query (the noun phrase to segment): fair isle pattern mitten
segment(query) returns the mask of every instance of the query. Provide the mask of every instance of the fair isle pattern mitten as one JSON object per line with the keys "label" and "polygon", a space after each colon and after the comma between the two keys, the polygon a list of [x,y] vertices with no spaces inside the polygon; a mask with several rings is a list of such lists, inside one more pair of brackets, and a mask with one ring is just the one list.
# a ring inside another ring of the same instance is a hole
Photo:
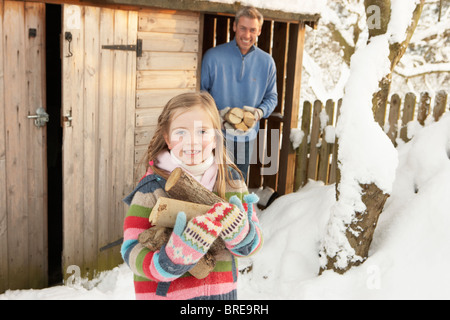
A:
{"label": "fair isle pattern mitten", "polygon": [[216,220],[221,223],[223,227],[222,231],[220,235],[224,241],[227,247],[233,247],[244,239],[248,233],[249,229],[249,224],[247,214],[243,209],[234,204],[230,203],[216,203],[213,207],[208,213],[213,214]]}
{"label": "fair isle pattern mitten", "polygon": [[194,218],[188,223],[185,229],[184,229],[186,217],[184,213],[180,212],[173,232],[165,248],[166,253],[168,257],[173,263],[181,265],[191,265],[196,264],[209,249],[212,244],[218,237],[222,229],[221,224],[208,214]]}

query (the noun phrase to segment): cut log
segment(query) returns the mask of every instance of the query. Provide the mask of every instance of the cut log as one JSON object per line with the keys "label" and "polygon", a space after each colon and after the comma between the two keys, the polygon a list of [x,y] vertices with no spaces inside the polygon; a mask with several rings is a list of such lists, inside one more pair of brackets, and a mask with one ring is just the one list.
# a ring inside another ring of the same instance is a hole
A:
{"label": "cut log", "polygon": [[140,243],[152,251],[159,250],[163,245],[167,243],[172,233],[173,229],[155,226],[150,228],[139,234],[138,239],[139,243]]}
{"label": "cut log", "polygon": [[199,204],[209,205],[211,206],[219,202],[224,202],[224,200],[212,192],[207,189],[196,180],[190,175],[180,168],[176,168],[172,172],[167,180],[165,187],[165,191],[171,198],[179,200],[187,201]]}
{"label": "cut log", "polygon": [[239,122],[241,123],[235,124],[233,126],[236,130],[240,130],[245,132],[248,131],[248,128],[244,122]]}
{"label": "cut log", "polygon": [[205,205],[173,199],[170,198],[160,197],[153,208],[149,218],[150,223],[155,226],[169,228],[173,228],[175,224],[178,213],[182,211],[186,214],[187,221],[190,221],[194,217],[202,215],[206,213],[211,209],[212,205]]}
{"label": "cut log", "polygon": [[[180,211],[185,212],[187,220],[188,221],[197,216],[202,215],[209,211],[213,205],[219,202],[226,201],[204,187],[195,179],[180,168],[176,168],[170,175],[166,182],[165,191],[171,198],[160,197],[153,208],[149,218],[150,223],[155,226],[143,232],[139,237],[139,242],[148,248],[153,251],[159,250],[169,239],[176,221],[177,216]],[[196,265],[189,273],[198,279],[203,279],[213,270],[216,264],[215,255],[226,247],[223,241],[219,236],[214,242],[208,252]]]}
{"label": "cut log", "polygon": [[253,113],[246,111],[244,114],[243,121],[248,128],[252,128],[256,121],[256,119]]}
{"label": "cut log", "polygon": [[216,260],[214,256],[209,252],[207,252],[197,263],[189,272],[191,275],[198,279],[203,279],[207,277],[211,271],[213,271],[216,265]]}
{"label": "cut log", "polygon": [[242,122],[244,117],[244,112],[242,109],[238,108],[232,108],[229,112],[225,114],[224,119],[232,125],[237,124]]}

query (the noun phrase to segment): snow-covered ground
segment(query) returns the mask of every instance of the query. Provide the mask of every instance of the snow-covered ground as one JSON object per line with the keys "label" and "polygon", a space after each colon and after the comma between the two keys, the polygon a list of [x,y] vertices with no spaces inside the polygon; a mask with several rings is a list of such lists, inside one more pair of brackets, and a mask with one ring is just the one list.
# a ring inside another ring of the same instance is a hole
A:
{"label": "snow-covered ground", "polygon": [[[399,163],[392,193],[386,204],[375,233],[369,257],[364,264],[340,276],[330,270],[318,277],[320,244],[325,232],[331,209],[335,202],[335,187],[311,181],[302,189],[295,193],[281,197],[259,215],[265,239],[263,249],[252,258],[241,260],[241,269],[250,270],[240,275],[238,289],[239,299],[259,300],[296,299],[450,299],[450,274],[447,269],[450,264],[450,197],[448,193],[450,189],[450,113],[441,120],[416,131],[413,140],[398,147]],[[135,299],[131,272],[126,265],[122,265],[92,281],[81,281],[65,286],[58,286],[40,290],[26,290],[8,291],[0,296],[0,300],[7,299],[63,299]]]}

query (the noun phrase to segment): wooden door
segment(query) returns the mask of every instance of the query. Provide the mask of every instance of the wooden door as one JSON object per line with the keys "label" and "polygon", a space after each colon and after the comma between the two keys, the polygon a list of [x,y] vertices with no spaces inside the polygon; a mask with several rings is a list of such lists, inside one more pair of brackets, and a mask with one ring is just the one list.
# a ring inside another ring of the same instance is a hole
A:
{"label": "wooden door", "polygon": [[62,53],[63,109],[63,182],[63,273],[67,278],[73,270],[79,270],[81,275],[92,277],[98,272],[112,268],[123,262],[120,255],[120,245],[123,232],[123,224],[126,208],[121,200],[132,190],[133,184],[136,65],[136,52],[119,50],[104,49],[103,46],[120,45],[137,45],[138,12],[85,6],[63,5]]}
{"label": "wooden door", "polygon": [[7,289],[40,288],[47,285],[47,180],[46,157],[46,126],[36,127],[33,120],[27,118],[36,114],[36,109],[40,107],[46,110],[45,85],[45,4],[13,1],[0,1],[0,89],[0,293]]}

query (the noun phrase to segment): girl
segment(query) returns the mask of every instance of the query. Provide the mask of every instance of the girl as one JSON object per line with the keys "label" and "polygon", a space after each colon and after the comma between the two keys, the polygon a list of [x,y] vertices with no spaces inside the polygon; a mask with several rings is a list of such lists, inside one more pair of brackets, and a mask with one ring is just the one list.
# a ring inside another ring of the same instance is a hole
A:
{"label": "girl", "polygon": [[[213,99],[207,92],[183,94],[175,97],[168,102],[160,116],[155,134],[149,145],[146,160],[147,172],[136,188],[124,201],[130,206],[124,222],[124,240],[121,251],[124,260],[134,273],[134,284],[137,299],[236,299],[237,278],[238,272],[236,258],[253,254],[260,248],[262,241],[261,233],[253,206],[258,200],[254,194],[250,195],[238,169],[226,155],[221,130],[221,119]],[[168,197],[164,190],[166,180],[171,172],[177,167],[181,167],[208,188],[225,200],[213,206],[206,214],[188,221],[182,212],[178,214],[175,226],[168,242],[156,251],[151,251],[138,242],[138,235],[152,226],[148,221],[153,206],[161,196]],[[199,280],[188,273],[208,250],[211,245],[219,236],[224,240],[226,248],[216,254],[216,267],[206,278]]]}

